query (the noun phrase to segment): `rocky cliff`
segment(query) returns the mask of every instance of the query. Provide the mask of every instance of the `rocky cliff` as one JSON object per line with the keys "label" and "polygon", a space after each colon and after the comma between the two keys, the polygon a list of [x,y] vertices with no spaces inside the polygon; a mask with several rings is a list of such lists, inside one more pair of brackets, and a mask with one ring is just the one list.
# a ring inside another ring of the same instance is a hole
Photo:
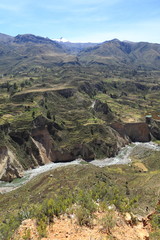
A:
{"label": "rocky cliff", "polygon": [[21,177],[23,170],[31,168],[51,162],[63,162],[75,160],[77,158],[81,158],[87,161],[89,161],[102,156],[111,157],[116,155],[120,149],[122,147],[129,142],[127,138],[123,138],[119,133],[109,126],[96,124],[86,126],[81,130],[83,133],[83,137],[79,138],[69,145],[65,145],[66,140],[66,136],[60,126],[49,120],[41,115],[33,120],[33,125],[30,131],[14,131],[8,128],[7,139],[8,140],[4,139],[5,144],[0,149],[1,150],[0,157],[0,180],[7,181],[11,181],[17,177]]}
{"label": "rocky cliff", "polygon": [[149,127],[146,123],[121,123],[117,122],[110,125],[123,137],[127,137],[133,142],[149,142],[151,139],[151,133]]}
{"label": "rocky cliff", "polygon": [[14,154],[7,146],[0,146],[0,180],[5,181],[11,182],[14,178],[22,177],[23,175],[23,168]]}
{"label": "rocky cliff", "polygon": [[[109,127],[105,124],[91,124],[84,126],[80,130],[78,139],[76,137],[73,143],[69,137],[67,140],[68,133],[66,130],[53,121],[48,119],[41,115],[33,120],[31,130],[13,131],[11,126],[7,131],[5,127],[5,136],[3,141],[4,143],[0,148],[0,180],[7,181],[11,181],[15,178],[23,176],[23,170],[46,164],[52,162],[63,162],[72,161],[79,158],[89,161],[103,157],[112,157],[116,155],[121,148],[130,142],[149,142],[153,136],[157,139],[159,139],[159,128],[158,123],[154,121],[149,125],[145,123],[127,123],[127,124],[118,122],[112,123]],[[104,114],[104,115],[111,114],[111,110],[106,105],[96,101],[94,108],[95,110]]]}
{"label": "rocky cliff", "polygon": [[156,120],[152,119],[151,120],[148,125],[152,136],[154,138],[160,140],[160,120]]}

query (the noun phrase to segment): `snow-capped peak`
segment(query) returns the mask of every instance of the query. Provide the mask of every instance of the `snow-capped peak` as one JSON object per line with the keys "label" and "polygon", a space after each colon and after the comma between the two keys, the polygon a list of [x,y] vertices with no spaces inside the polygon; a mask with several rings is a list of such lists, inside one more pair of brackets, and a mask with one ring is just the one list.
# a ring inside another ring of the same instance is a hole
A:
{"label": "snow-capped peak", "polygon": [[53,41],[64,42],[68,42],[70,41],[62,37],[58,39],[52,39]]}

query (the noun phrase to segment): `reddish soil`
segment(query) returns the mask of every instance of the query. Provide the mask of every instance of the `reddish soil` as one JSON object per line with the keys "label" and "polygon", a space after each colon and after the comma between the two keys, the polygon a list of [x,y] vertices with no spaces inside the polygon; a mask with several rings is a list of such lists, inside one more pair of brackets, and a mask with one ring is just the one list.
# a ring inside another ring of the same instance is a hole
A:
{"label": "reddish soil", "polygon": [[[75,217],[69,216],[71,217],[63,216],[59,219],[55,219],[54,224],[50,225],[47,230],[47,237],[41,240],[67,240],[65,239],[72,240],[107,240],[111,239],[118,240],[145,240],[149,239],[149,226],[144,226],[142,222],[138,222],[138,223],[132,227],[129,221],[128,222],[118,213],[116,213],[116,226],[111,229],[110,237],[106,230],[101,224],[101,220],[105,213],[97,213],[97,218],[93,222],[93,227],[91,228],[84,226],[80,227],[77,223]],[[17,231],[13,239],[11,240],[23,240],[27,230],[29,229],[31,237],[30,236],[29,240],[38,240],[38,234],[35,220],[28,219],[24,221]]]}

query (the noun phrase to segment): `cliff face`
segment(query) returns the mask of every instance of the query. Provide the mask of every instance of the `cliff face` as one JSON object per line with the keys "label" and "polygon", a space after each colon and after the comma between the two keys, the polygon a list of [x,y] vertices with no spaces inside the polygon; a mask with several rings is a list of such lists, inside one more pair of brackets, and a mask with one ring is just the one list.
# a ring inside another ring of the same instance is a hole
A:
{"label": "cliff face", "polygon": [[[74,160],[78,158],[81,158],[87,161],[89,161],[102,156],[111,157],[116,155],[120,149],[122,147],[129,142],[127,138],[123,138],[119,133],[112,128],[105,125],[93,124],[83,127],[79,135],[81,135],[75,141],[67,145],[70,139],[67,140],[68,133],[63,133],[64,131],[57,123],[51,122],[43,116],[39,116],[33,120],[33,126],[31,131],[19,131],[19,132],[8,130],[8,141],[4,140],[5,145],[0,148],[0,180],[7,181],[12,181],[14,178],[22,176],[22,171],[37,166],[43,165],[50,162],[65,162]],[[12,151],[9,149],[13,149]]]}
{"label": "cliff face", "polygon": [[[153,136],[157,139],[159,139],[159,129],[158,123],[154,122],[148,126],[146,123],[129,123],[125,124],[118,122],[114,123],[109,126],[105,124],[90,124],[85,126],[78,132],[74,141],[68,137],[69,132],[68,132],[56,123],[40,115],[33,120],[31,131],[15,131],[5,128],[5,132],[8,140],[4,140],[4,144],[0,148],[0,180],[7,181],[12,181],[14,178],[21,177],[24,170],[52,162],[65,162],[72,161],[78,158],[81,158],[87,161],[104,157],[114,157],[122,147],[131,142],[149,142]],[[106,115],[112,113],[108,106],[97,101],[94,110]]]}
{"label": "cliff face", "polygon": [[5,146],[1,146],[0,149],[0,180],[5,181],[11,182],[14,178],[22,177],[23,175],[23,169],[21,165],[19,163],[14,154],[10,149]]}
{"label": "cliff face", "polygon": [[111,126],[123,137],[127,137],[133,142],[149,142],[151,139],[151,133],[149,127],[146,123],[130,123],[124,124],[120,123],[116,122],[118,123],[113,123]]}
{"label": "cliff face", "polygon": [[151,133],[154,138],[160,140],[160,120],[155,120],[151,119],[151,122],[149,124],[149,128]]}

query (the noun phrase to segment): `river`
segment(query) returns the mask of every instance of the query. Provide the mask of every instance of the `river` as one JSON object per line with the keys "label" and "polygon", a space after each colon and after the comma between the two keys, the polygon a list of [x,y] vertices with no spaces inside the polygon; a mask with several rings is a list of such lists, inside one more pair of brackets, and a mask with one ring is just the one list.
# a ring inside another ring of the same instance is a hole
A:
{"label": "river", "polygon": [[[140,143],[136,142],[138,143],[133,143],[122,148],[119,152],[117,156],[111,158],[107,158],[98,160],[94,160],[89,163],[99,167],[109,166],[110,165],[127,164],[131,163],[131,161],[130,156],[135,149],[136,148],[143,148],[147,150],[148,149],[149,150],[160,151],[160,146],[152,142],[144,143]],[[73,165],[82,163],[83,159],[78,159],[76,160],[71,162],[61,163],[52,163],[29,170],[24,172],[24,176],[22,178],[18,178],[14,180],[10,183],[8,183],[0,181],[0,193],[5,193],[13,190],[21,186],[32,179],[34,177],[44,172],[46,172],[50,170],[65,166]]]}

